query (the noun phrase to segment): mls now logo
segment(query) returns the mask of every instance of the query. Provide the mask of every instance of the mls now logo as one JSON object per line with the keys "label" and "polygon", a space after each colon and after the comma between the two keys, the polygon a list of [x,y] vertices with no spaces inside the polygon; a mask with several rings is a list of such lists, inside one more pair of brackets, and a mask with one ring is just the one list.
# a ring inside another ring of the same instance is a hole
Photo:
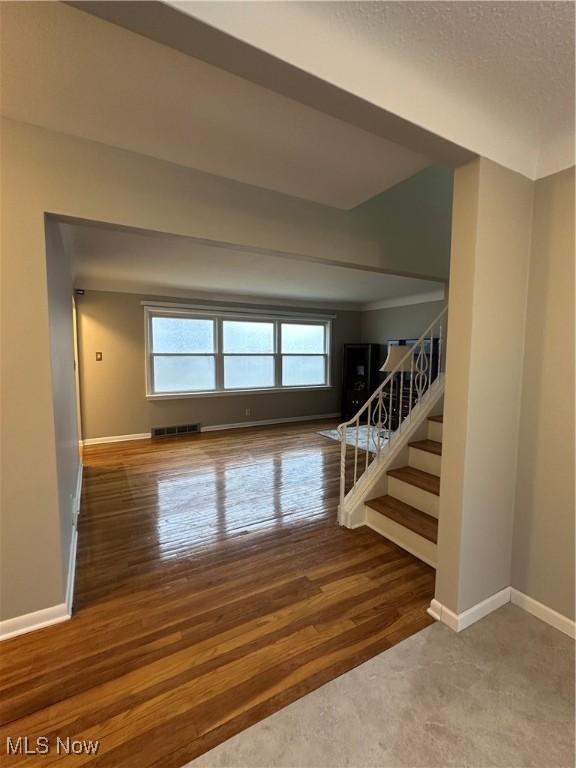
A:
{"label": "mls now logo", "polygon": [[69,737],[64,738],[58,737],[52,745],[48,737],[40,736],[35,739],[31,739],[26,736],[13,737],[7,737],[6,742],[6,751],[8,755],[45,755],[54,750],[57,754],[74,755],[86,754],[91,755],[97,754],[99,747],[99,741],[72,739]]}

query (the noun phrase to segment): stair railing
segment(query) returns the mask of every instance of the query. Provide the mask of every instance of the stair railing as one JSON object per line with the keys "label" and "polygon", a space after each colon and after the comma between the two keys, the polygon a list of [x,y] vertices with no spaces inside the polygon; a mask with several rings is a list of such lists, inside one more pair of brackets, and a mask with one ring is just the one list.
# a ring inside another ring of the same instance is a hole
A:
{"label": "stair railing", "polygon": [[340,508],[369,468],[391,450],[395,442],[413,418],[415,408],[431,396],[444,371],[445,339],[446,320],[448,308],[446,306],[414,344],[403,346],[389,346],[387,359],[381,370],[388,373],[384,380],[352,418],[337,427],[341,444],[340,477]]}

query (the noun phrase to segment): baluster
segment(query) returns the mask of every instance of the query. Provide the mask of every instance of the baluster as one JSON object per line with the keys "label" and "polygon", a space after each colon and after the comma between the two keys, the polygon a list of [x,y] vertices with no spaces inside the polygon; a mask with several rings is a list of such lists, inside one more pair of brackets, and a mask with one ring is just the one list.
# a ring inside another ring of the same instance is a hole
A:
{"label": "baluster", "polygon": [[391,375],[389,386],[389,416],[388,435],[388,439],[391,440],[392,426],[393,402],[393,375]]}
{"label": "baluster", "polygon": [[438,379],[443,369],[443,361],[442,357],[443,353],[443,326],[441,321],[439,329],[439,339],[438,362]]}
{"label": "baluster", "polygon": [[418,343],[418,353],[415,361],[416,369],[415,383],[417,396],[417,403],[419,403],[426,388],[426,382],[427,360],[425,352],[424,338]]}
{"label": "baluster", "polygon": [[432,377],[433,369],[432,364],[433,366],[433,354],[434,350],[433,339],[433,325],[430,334],[430,342],[429,365],[429,369],[428,390],[428,394],[431,395]]}
{"label": "baluster", "polygon": [[343,427],[339,427],[341,442],[340,474],[340,508],[339,522],[342,523],[343,521],[342,517],[343,511],[342,507],[346,493],[345,482],[346,484],[346,464],[347,442],[347,427],[345,424]]}
{"label": "baluster", "polygon": [[371,427],[372,429],[371,420],[371,405],[372,407],[371,400],[368,404],[367,415],[367,425],[366,444],[365,471],[368,469],[369,461],[371,434]]}
{"label": "baluster", "polygon": [[356,435],[355,442],[354,465],[354,472],[353,487],[355,486],[357,481],[358,457],[358,450],[359,432],[360,420],[358,416],[356,418]]}
{"label": "baluster", "polygon": [[399,372],[400,377],[399,400],[399,407],[398,428],[400,429],[403,419],[403,399],[404,377],[403,367]]}
{"label": "baluster", "polygon": [[378,405],[377,428],[377,438],[376,457],[380,457],[380,449],[382,426],[382,401],[383,393],[381,392],[378,399]]}
{"label": "baluster", "polygon": [[409,403],[409,412],[410,418],[412,417],[413,395],[413,390],[414,368],[414,350],[413,348],[410,358],[411,365],[410,366],[410,380]]}

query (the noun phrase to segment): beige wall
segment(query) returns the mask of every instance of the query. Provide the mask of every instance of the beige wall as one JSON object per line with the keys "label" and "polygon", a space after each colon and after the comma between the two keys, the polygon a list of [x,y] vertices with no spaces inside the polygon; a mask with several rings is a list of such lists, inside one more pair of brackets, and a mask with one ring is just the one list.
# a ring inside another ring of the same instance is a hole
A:
{"label": "beige wall", "polygon": [[453,171],[438,167],[429,167],[355,208],[354,214],[364,220],[368,229],[377,233],[383,252],[390,258],[398,259],[398,269],[403,270],[402,263],[418,262],[424,253],[428,272],[446,279],[449,275],[450,263],[451,218],[453,191]]}
{"label": "beige wall", "polygon": [[564,615],[574,618],[574,536],[574,264],[575,246],[574,223],[574,168],[535,182],[533,234],[528,295],[523,385],[522,390],[516,507],[513,545],[512,586]]}
{"label": "beige wall", "polygon": [[[327,390],[259,393],[244,395],[231,394],[180,399],[146,400],[144,368],[145,362],[144,313],[141,301],[155,297],[111,292],[87,291],[85,295],[77,297],[79,336],[83,437],[87,438],[148,432],[151,427],[200,422],[204,426],[227,424],[273,419],[340,413],[341,352],[343,343],[360,341],[361,316],[359,312],[336,311],[332,326],[332,388]],[[96,351],[103,352],[103,362],[95,362]]]}
{"label": "beige wall", "polygon": [[375,310],[367,310],[362,313],[362,341],[366,343],[375,343],[386,345],[389,339],[417,339],[440,313],[445,305],[444,301],[429,302]]}
{"label": "beige wall", "polygon": [[516,489],[516,472],[524,343],[524,330],[531,234],[533,182],[482,158],[456,171],[455,177],[445,405],[444,438],[441,485],[438,567],[436,599],[458,614],[510,585],[512,536]]}
{"label": "beige wall", "polygon": [[468,164],[457,170],[454,177],[454,199],[452,225],[452,247],[446,359],[446,380],[444,402],[441,490],[442,521],[439,525],[438,561],[435,598],[457,613],[460,593],[460,544],[462,524],[462,503],[464,483],[464,465],[467,433],[464,427],[468,414],[468,394],[470,375],[470,339],[472,331],[473,297],[478,206],[480,161]]}

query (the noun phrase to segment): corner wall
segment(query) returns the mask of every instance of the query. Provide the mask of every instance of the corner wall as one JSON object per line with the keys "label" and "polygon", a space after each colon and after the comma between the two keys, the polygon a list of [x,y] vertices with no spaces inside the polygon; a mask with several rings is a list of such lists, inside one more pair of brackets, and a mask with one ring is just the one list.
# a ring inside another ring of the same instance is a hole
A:
{"label": "corner wall", "polygon": [[375,234],[386,257],[395,261],[398,271],[404,269],[406,264],[424,258],[429,273],[447,278],[450,267],[451,221],[453,194],[453,171],[433,166],[423,170],[355,208],[353,214],[364,221],[367,229]]}
{"label": "corner wall", "polygon": [[362,343],[377,343],[385,346],[390,339],[412,339],[419,338],[424,331],[440,313],[446,304],[446,301],[434,301],[407,305],[362,311]]}
{"label": "corner wall", "polygon": [[518,458],[518,472],[512,562],[512,586],[563,615],[573,619],[575,615],[574,446],[574,264],[575,246],[574,217],[575,203],[574,180],[575,169],[572,168],[535,182],[533,234],[530,264]]}
{"label": "corner wall", "polygon": [[456,170],[448,329],[447,359],[436,600],[458,615],[510,585],[512,537],[516,491],[516,475],[525,331],[525,318],[532,222],[533,182],[483,158]]}

